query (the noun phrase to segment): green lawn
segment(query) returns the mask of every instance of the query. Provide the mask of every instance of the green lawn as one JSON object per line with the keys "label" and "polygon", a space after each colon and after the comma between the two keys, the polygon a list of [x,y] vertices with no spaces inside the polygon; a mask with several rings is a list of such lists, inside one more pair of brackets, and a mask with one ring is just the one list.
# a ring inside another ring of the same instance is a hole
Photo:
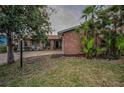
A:
{"label": "green lawn", "polygon": [[28,86],[26,87],[32,86],[36,86],[34,87],[41,86],[49,87],[56,86],[72,87],[77,86],[101,86],[124,86],[124,64],[123,60],[115,60],[111,61],[94,59],[90,60],[84,59],[86,58],[66,57],[60,57],[58,58],[47,58],[49,59],[44,58],[43,60],[39,61],[31,61],[33,62],[27,61],[25,62],[22,69],[19,68],[19,62],[17,62],[11,65],[1,65],[0,68],[0,86]]}

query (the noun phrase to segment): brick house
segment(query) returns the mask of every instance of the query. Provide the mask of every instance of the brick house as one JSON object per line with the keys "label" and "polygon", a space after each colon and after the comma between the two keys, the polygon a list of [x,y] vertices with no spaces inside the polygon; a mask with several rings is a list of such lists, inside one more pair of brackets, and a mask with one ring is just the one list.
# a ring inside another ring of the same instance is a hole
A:
{"label": "brick house", "polygon": [[58,34],[62,39],[62,50],[65,55],[78,55],[82,54],[81,47],[80,38],[80,34],[75,31],[75,28],[79,26],[74,26],[76,27],[69,28],[58,32]]}

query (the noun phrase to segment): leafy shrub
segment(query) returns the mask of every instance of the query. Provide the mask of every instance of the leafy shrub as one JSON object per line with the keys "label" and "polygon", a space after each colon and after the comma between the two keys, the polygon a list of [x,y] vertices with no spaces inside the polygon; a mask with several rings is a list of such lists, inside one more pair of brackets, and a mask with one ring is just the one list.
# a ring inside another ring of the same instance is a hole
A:
{"label": "leafy shrub", "polygon": [[121,37],[120,35],[116,41],[116,46],[118,50],[118,55],[124,54],[124,35],[121,35]]}
{"label": "leafy shrub", "polygon": [[97,55],[102,55],[106,50],[106,48],[102,48],[98,47],[96,49]]}
{"label": "leafy shrub", "polygon": [[86,46],[83,48],[83,52],[85,53],[87,58],[92,58],[94,50],[93,46],[94,48],[94,38],[90,38],[89,40],[86,40],[86,38],[83,38],[82,43],[83,44]]}
{"label": "leafy shrub", "polygon": [[0,53],[6,53],[7,51],[7,46],[3,45],[0,45]]}

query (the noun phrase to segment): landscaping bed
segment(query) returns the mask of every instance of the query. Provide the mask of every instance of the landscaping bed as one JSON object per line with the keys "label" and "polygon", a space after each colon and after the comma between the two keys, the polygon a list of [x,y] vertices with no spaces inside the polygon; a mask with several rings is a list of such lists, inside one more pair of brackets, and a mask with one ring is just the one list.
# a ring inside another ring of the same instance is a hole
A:
{"label": "landscaping bed", "polygon": [[24,87],[22,86],[31,87],[29,86],[36,87],[56,87],[73,87],[77,86],[80,87],[86,86],[85,87],[91,86],[95,87],[100,86],[106,86],[115,87],[124,86],[124,64],[123,59],[115,60],[110,60],[110,61],[102,59],[89,59],[89,60],[82,57],[73,57],[55,56],[44,56],[40,57],[30,58],[24,60],[23,68],[21,69],[19,66],[19,62],[15,62],[14,64],[8,65],[1,65],[0,68],[0,86],[15,86]]}

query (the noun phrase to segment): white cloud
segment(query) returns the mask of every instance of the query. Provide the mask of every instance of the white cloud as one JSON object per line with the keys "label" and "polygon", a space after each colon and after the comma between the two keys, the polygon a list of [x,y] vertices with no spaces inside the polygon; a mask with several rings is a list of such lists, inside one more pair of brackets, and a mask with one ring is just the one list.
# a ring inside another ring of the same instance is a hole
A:
{"label": "white cloud", "polygon": [[52,16],[51,14],[50,20],[52,24],[52,28],[55,29],[55,33],[54,31],[53,34],[57,34],[57,32],[70,27],[80,24],[80,18],[82,11],[85,6],[81,6],[71,5],[66,6],[64,5],[60,5],[56,6],[49,6],[56,9],[55,10],[58,12],[56,14],[55,12]]}

